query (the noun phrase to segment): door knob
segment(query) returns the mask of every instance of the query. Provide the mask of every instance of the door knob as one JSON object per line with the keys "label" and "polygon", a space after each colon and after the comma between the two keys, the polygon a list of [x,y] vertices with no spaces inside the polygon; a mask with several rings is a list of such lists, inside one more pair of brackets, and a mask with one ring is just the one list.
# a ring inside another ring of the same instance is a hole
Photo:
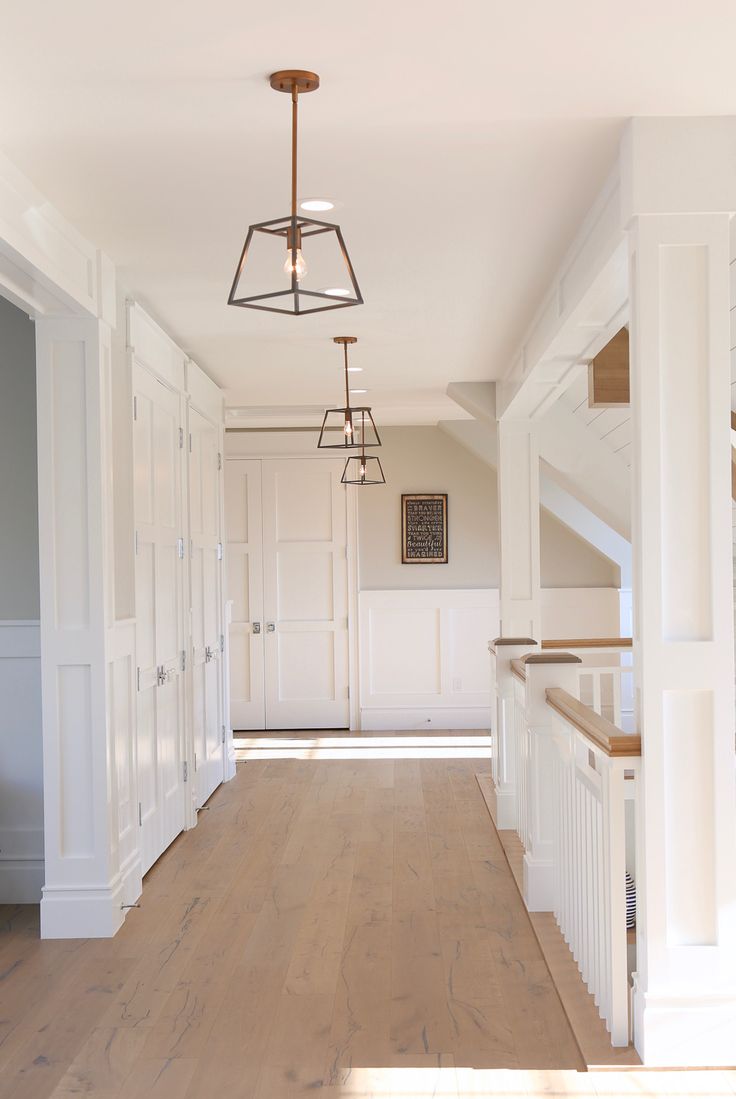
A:
{"label": "door knob", "polygon": [[266,624],[266,629],[268,633],[272,633],[275,632],[275,624],[271,622],[270,622]]}
{"label": "door knob", "polygon": [[258,621],[254,621],[252,624],[252,634],[260,634],[261,630],[261,623]]}

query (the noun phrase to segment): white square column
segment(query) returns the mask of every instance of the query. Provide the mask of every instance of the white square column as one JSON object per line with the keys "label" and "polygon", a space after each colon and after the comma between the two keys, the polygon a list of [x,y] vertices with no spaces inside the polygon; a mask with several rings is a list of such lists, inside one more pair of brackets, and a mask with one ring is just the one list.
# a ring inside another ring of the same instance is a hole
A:
{"label": "white square column", "polygon": [[41,933],[44,938],[113,936],[125,917],[125,908],[141,894],[134,743],[134,622],[115,623],[113,589],[114,572],[112,466],[111,330],[107,323],[91,317],[39,318],[36,324],[43,749],[44,766],[45,878],[41,904]]}
{"label": "white square column", "polygon": [[500,560],[500,632],[502,637],[532,638],[541,642],[539,455],[535,423],[530,420],[500,419],[498,423],[498,489]]}
{"label": "white square column", "polygon": [[736,119],[642,119],[631,122],[622,146],[622,212],[630,243],[631,389],[634,449],[633,484],[634,651],[643,760],[637,814],[637,972],[634,989],[635,1043],[645,1065],[732,1065],[736,1038],[736,829],[730,457],[729,221],[736,204]]}

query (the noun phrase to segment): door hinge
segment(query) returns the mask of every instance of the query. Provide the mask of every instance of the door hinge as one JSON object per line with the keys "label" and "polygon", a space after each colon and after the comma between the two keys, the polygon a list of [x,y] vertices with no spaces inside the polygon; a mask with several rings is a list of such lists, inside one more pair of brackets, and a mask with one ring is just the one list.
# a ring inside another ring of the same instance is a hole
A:
{"label": "door hinge", "polygon": [[180,559],[184,560],[184,541],[183,537],[179,537],[177,541],[178,555]]}
{"label": "door hinge", "polygon": [[194,756],[194,770],[196,774],[197,768],[197,755],[195,751]]}
{"label": "door hinge", "polygon": [[217,560],[222,561],[223,559],[223,546],[221,542],[217,542]]}
{"label": "door hinge", "polygon": [[184,431],[183,427],[179,427],[179,448],[183,450],[184,442]]}
{"label": "door hinge", "polygon": [[223,469],[222,468],[222,454],[218,451],[217,458],[217,467],[218,471]]}
{"label": "door hinge", "polygon": [[189,452],[192,453],[192,434],[190,431],[189,436]]}
{"label": "door hinge", "polygon": [[223,744],[225,743],[226,735],[226,730],[225,725],[221,725],[221,739]]}
{"label": "door hinge", "polygon": [[225,641],[224,634],[220,634],[220,652],[224,654]]}
{"label": "door hinge", "polygon": [[140,801],[138,804],[138,814],[139,826],[142,826],[142,804]]}
{"label": "door hinge", "polygon": [[137,530],[135,530],[134,535],[134,551],[135,555],[139,555],[139,534]]}
{"label": "door hinge", "polygon": [[181,654],[181,671],[184,672],[186,671],[186,651],[182,649]]}
{"label": "door hinge", "polygon": [[141,671],[140,667],[137,667],[136,672],[136,676],[137,690],[140,691],[141,687]]}
{"label": "door hinge", "polygon": [[188,762],[183,760],[183,782],[186,783],[188,782]]}
{"label": "door hinge", "polygon": [[133,420],[136,421],[137,419],[137,397],[135,394],[133,397]]}

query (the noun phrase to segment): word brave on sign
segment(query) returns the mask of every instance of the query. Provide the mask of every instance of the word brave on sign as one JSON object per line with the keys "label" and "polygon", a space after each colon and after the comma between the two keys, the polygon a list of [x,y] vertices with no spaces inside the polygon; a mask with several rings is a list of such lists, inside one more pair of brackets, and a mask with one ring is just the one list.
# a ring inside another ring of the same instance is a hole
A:
{"label": "word brave on sign", "polygon": [[402,563],[448,563],[447,494],[402,494],[401,500],[402,516]]}

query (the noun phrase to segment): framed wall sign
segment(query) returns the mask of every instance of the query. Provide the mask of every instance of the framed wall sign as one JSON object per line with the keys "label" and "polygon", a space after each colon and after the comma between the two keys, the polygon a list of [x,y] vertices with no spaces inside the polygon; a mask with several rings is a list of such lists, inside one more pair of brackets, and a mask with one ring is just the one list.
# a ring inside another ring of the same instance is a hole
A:
{"label": "framed wall sign", "polygon": [[402,563],[408,564],[419,563],[448,563],[447,494],[437,494],[402,494],[401,500],[402,520]]}

